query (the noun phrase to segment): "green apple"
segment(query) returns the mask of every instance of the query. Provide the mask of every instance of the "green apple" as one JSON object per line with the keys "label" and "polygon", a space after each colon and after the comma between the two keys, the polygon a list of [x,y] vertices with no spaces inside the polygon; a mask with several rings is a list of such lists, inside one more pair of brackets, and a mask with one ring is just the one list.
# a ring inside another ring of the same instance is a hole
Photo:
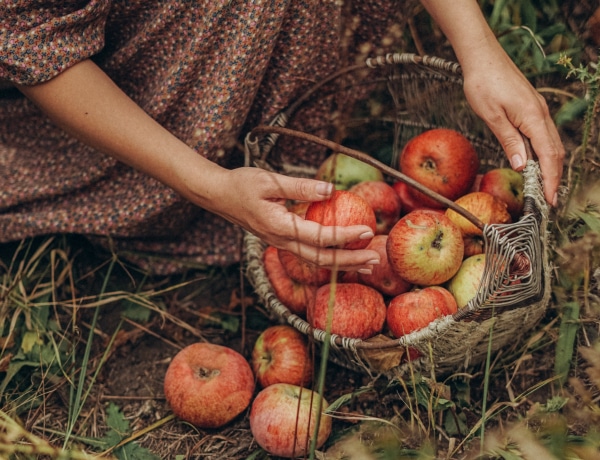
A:
{"label": "green apple", "polygon": [[316,179],[321,180],[335,184],[336,190],[347,190],[358,183],[366,181],[384,181],[383,173],[378,169],[366,163],[341,153],[334,153],[326,158],[320,166],[315,176]]}

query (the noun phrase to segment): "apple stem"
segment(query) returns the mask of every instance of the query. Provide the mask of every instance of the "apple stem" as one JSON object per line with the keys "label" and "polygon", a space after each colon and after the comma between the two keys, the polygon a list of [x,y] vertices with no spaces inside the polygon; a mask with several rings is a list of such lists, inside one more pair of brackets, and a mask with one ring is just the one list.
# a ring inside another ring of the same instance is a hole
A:
{"label": "apple stem", "polygon": [[349,148],[329,140],[307,133],[279,126],[271,126],[261,125],[254,128],[251,133],[253,136],[257,134],[267,134],[271,133],[281,135],[288,135],[319,144],[328,148],[333,151],[341,153],[368,164],[376,168],[397,180],[399,180],[416,189],[430,198],[453,210],[471,222],[478,228],[483,231],[485,226],[483,222],[474,215],[461,206],[441,195],[433,191],[397,170],[379,161],[368,154],[354,149]]}

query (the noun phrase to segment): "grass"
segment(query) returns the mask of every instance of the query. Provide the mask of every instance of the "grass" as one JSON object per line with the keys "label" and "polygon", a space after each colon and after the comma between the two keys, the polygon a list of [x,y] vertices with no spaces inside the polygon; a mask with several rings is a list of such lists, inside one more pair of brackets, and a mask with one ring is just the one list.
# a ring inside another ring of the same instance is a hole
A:
{"label": "grass", "polygon": [[[196,270],[181,278],[151,278],[122,262],[116,254],[100,253],[79,238],[65,236],[34,239],[0,246],[0,457],[13,459],[164,458],[269,458],[253,443],[245,417],[218,431],[203,431],[174,420],[161,394],[160,382],[170,356],[187,343],[204,340],[227,344],[247,354],[253,339],[270,321],[234,268]],[[493,355],[482,365],[442,380],[416,373],[406,380],[371,379],[331,365],[323,366],[321,385],[332,403],[329,410],[335,419],[334,432],[327,446],[327,454],[313,453],[315,459],[527,459],[598,459],[600,450],[600,206],[600,151],[597,112],[599,98],[597,64],[579,64],[573,34],[560,19],[557,2],[504,1],[480,2],[513,58],[532,76],[543,78],[555,73],[565,84],[553,91],[561,107],[559,124],[573,132],[561,204],[553,217],[552,259],[555,268],[552,300],[547,317],[526,339]]]}

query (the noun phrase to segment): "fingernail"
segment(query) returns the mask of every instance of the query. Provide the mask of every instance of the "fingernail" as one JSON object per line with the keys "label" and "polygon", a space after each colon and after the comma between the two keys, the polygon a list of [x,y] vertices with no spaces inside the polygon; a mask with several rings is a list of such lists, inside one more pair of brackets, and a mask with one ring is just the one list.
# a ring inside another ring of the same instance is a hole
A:
{"label": "fingernail", "polygon": [[519,170],[523,165],[524,164],[522,158],[518,155],[513,155],[510,160],[512,168],[515,170]]}
{"label": "fingernail", "polygon": [[374,233],[371,231],[367,232],[366,232],[360,235],[359,239],[363,240],[365,239],[369,239],[374,237]]}
{"label": "fingernail", "polygon": [[329,197],[333,191],[334,185],[331,183],[323,182],[318,183],[316,189],[317,194],[321,195],[325,197]]}
{"label": "fingernail", "polygon": [[558,195],[559,194],[555,193],[552,200],[552,203],[551,203],[553,207],[557,207],[558,203]]}
{"label": "fingernail", "polygon": [[374,259],[369,261],[368,260],[367,265],[376,265],[380,264],[380,260],[378,259]]}
{"label": "fingernail", "polygon": [[367,275],[371,275],[372,273],[372,269],[364,268],[362,268],[358,270],[358,273]]}

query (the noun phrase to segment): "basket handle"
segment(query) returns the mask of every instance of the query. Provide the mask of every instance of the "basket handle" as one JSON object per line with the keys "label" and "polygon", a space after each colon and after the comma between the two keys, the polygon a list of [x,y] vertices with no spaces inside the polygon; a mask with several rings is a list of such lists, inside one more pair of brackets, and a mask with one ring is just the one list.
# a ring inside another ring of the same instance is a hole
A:
{"label": "basket handle", "polygon": [[349,156],[366,163],[380,170],[384,173],[394,178],[403,182],[458,213],[468,220],[481,230],[484,231],[485,224],[477,217],[456,203],[437,193],[397,170],[377,160],[371,156],[363,152],[343,146],[332,141],[307,133],[279,126],[271,126],[261,125],[256,127],[251,131],[250,136],[254,136],[257,134],[268,134],[287,135],[303,139],[326,147],[336,152],[342,153]]}

